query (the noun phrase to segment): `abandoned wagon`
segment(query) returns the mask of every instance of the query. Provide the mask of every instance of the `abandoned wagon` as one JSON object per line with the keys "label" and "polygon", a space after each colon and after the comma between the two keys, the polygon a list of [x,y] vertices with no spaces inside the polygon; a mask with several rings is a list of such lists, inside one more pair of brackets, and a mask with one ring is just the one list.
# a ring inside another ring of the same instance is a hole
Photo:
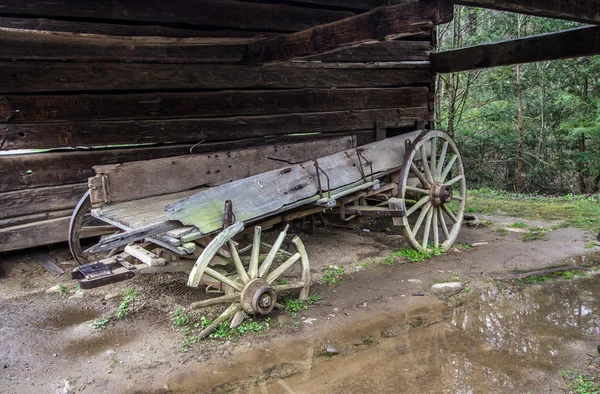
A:
{"label": "abandoned wagon", "polygon": [[[95,1],[75,4],[65,0],[0,3],[1,49],[0,149],[11,154],[0,156],[0,252],[68,240],[73,256],[80,265],[71,275],[88,288],[134,277],[139,272],[190,271],[189,286],[204,284],[224,294],[194,304],[195,308],[221,303],[231,304],[202,334],[229,318],[233,327],[249,314],[268,314],[277,304],[277,293],[300,288],[299,298],[307,298],[310,285],[308,254],[298,236],[292,239],[293,251],[282,249],[290,221],[330,212],[344,220],[361,215],[383,216],[403,227],[407,240],[416,249],[449,248],[459,234],[466,203],[466,178],[458,147],[446,133],[435,129],[432,120],[435,73],[598,53],[598,29],[593,27],[434,54],[436,25],[452,21],[454,2],[447,0],[299,0],[264,2],[229,0],[179,0],[172,2]],[[600,19],[597,6],[564,1],[462,0],[457,3],[595,23]],[[261,240],[261,230],[281,224],[282,231],[271,245]],[[245,245],[240,235],[254,235]],[[91,245],[81,241],[99,235]]]}

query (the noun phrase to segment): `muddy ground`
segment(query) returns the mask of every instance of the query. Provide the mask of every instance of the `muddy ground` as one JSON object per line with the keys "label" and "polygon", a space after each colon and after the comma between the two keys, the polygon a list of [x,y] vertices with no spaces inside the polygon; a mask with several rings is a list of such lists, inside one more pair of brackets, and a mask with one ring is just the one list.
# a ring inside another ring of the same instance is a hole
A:
{"label": "muddy ground", "polygon": [[[488,278],[514,270],[533,270],[562,265],[595,265],[600,258],[588,250],[590,234],[568,227],[549,232],[542,239],[524,243],[519,232],[499,232],[517,219],[482,217],[493,222],[493,227],[463,228],[457,242],[473,246],[468,250],[455,250],[416,264],[397,259],[392,266],[377,263],[406,245],[403,239],[386,220],[363,220],[351,224],[355,228],[317,227],[314,234],[299,232],[309,254],[314,284],[310,292],[324,297],[294,318],[284,311],[272,313],[268,331],[239,338],[201,341],[185,349],[183,332],[171,322],[175,309],[205,297],[202,290],[187,288],[184,274],[143,275],[128,281],[92,290],[78,291],[66,276],[55,276],[30,259],[25,252],[0,255],[0,392],[5,393],[168,393],[239,392],[273,393],[458,392],[563,392],[565,385],[560,372],[570,368],[597,368],[600,298],[596,290],[600,282],[597,276],[525,287],[498,286]],[[91,329],[90,323],[115,314],[127,287],[139,291],[125,319],[111,319],[104,329]],[[468,289],[446,300],[430,295],[431,284],[458,276]],[[334,287],[320,284],[325,266],[345,266],[344,284]],[[45,249],[66,272],[73,267],[64,244]],[[65,284],[69,293],[45,292],[56,284]],[[336,356],[324,352],[329,346],[335,348]],[[529,222],[530,227],[554,224]]]}

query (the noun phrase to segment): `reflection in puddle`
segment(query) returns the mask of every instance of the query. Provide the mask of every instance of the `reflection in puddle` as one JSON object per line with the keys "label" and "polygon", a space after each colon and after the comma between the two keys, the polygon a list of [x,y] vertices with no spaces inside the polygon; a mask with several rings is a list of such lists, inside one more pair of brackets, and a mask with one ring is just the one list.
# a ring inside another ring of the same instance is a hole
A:
{"label": "reflection in puddle", "polygon": [[[211,369],[209,374],[199,363],[199,370],[170,382],[169,386],[175,392],[338,393],[357,392],[455,393],[498,392],[545,392],[558,385],[559,372],[572,362],[585,360],[585,354],[595,351],[597,337],[600,332],[600,299],[594,294],[600,285],[600,275],[571,281],[557,281],[545,284],[520,288],[491,288],[469,296],[462,306],[453,309],[439,304],[409,312],[387,313],[372,317],[368,321],[347,325],[330,339],[336,340],[342,354],[331,358],[320,356],[322,343],[316,338],[289,341],[283,346],[264,351],[257,349],[228,362],[228,367]],[[356,338],[375,338],[373,343],[356,345]],[[350,332],[357,336],[353,342],[348,340]]]}

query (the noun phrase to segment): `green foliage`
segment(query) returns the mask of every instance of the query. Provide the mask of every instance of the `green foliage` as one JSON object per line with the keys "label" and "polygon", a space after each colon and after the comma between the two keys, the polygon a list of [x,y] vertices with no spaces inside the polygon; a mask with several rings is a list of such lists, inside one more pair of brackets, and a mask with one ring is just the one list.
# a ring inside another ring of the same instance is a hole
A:
{"label": "green foliage", "polygon": [[345,272],[344,266],[327,266],[323,268],[325,272],[322,279],[322,283],[328,285],[335,286],[342,285],[344,282],[342,278]]}
{"label": "green foliage", "polygon": [[521,240],[525,242],[527,242],[537,240],[543,238],[546,233],[551,230],[541,227],[532,227],[529,232],[522,235]]}
{"label": "green foliage", "polygon": [[261,333],[270,328],[270,318],[267,317],[261,320],[249,319],[244,320],[239,326],[233,329],[229,327],[230,323],[228,321],[224,321],[216,327],[214,331],[210,334],[209,338],[217,340],[235,340],[241,337],[245,336],[249,333]]}
{"label": "green foliage", "polygon": [[307,310],[309,304],[310,306],[324,297],[320,294],[316,293],[309,296],[308,300],[304,301],[297,298],[291,297],[286,297],[280,302],[285,306],[285,310],[295,319],[297,318],[297,312],[303,310]]}
{"label": "green foliage", "polygon": [[501,236],[507,236],[510,232],[510,231],[504,228],[500,228],[498,229],[494,229],[493,232]]}
{"label": "green foliage", "polygon": [[179,305],[174,312],[174,317],[172,318],[172,322],[175,326],[179,326],[180,327],[188,325],[190,322],[190,316],[187,314],[185,312]]}
{"label": "green foliage", "polygon": [[472,249],[470,248],[472,247],[468,244],[455,243],[454,246],[456,248],[459,250],[464,251]]}
{"label": "green foliage", "polygon": [[593,249],[597,247],[598,247],[598,243],[593,241],[592,241],[585,243],[585,248],[588,249]]}
{"label": "green foliage", "polygon": [[517,221],[509,226],[509,227],[522,229],[527,227],[527,224],[523,222],[519,221]]}
{"label": "green foliage", "polygon": [[90,327],[95,330],[101,330],[105,329],[107,324],[110,320],[110,317],[106,318],[100,318],[96,320],[90,324]]}
{"label": "green foliage", "polygon": [[578,276],[584,276],[587,274],[582,271],[566,271],[560,272],[547,274],[543,275],[534,275],[521,279],[515,280],[514,284],[518,286],[530,285],[541,284],[545,283],[553,279],[561,279],[572,280]]}
{"label": "green foliage", "polygon": [[365,345],[371,345],[374,341],[373,337],[369,337],[362,338],[361,342]]}
{"label": "green foliage", "polygon": [[124,294],[123,299],[116,312],[115,317],[118,319],[122,319],[126,317],[128,313],[130,305],[135,299],[138,294],[137,290],[131,289],[133,288],[128,288]]}
{"label": "green foliage", "polygon": [[399,251],[393,253],[392,255],[398,257],[405,258],[409,260],[413,263],[421,262],[427,259],[431,258],[431,254],[425,251],[416,250],[409,247],[405,247]]}
{"label": "green foliage", "polygon": [[67,286],[63,284],[60,284],[59,287],[59,293],[60,293],[62,297],[67,297],[69,294],[69,290]]}
{"label": "green foliage", "polygon": [[576,371],[573,367],[561,373],[562,377],[567,381],[566,385],[570,393],[585,394],[600,394],[600,373],[597,374],[596,377],[592,377],[588,376]]}
{"label": "green foliage", "polygon": [[379,264],[384,265],[388,265],[386,266],[393,265],[395,261],[393,256],[389,256],[384,259],[379,261]]}

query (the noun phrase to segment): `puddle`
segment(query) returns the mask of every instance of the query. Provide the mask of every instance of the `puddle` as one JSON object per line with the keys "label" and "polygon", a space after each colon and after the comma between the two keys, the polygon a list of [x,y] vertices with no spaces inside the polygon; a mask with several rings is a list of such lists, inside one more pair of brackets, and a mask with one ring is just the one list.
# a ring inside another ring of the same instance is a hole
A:
{"label": "puddle", "polygon": [[59,309],[48,312],[42,320],[36,322],[34,326],[39,328],[60,329],[77,325],[90,320],[98,318],[101,314],[100,312],[92,309],[86,309],[78,307],[62,307]]}
{"label": "puddle", "polygon": [[[429,393],[518,392],[546,392],[561,385],[560,372],[574,363],[583,364],[587,358],[599,356],[596,349],[600,328],[600,298],[597,291],[600,286],[600,275],[570,281],[559,281],[521,288],[487,289],[478,294],[471,294],[461,307],[433,307],[426,316],[420,310],[420,318],[409,314],[394,322],[395,317],[388,313],[354,327],[348,323],[338,334],[339,356],[326,358],[322,356],[322,338],[296,340],[280,346],[274,345],[269,349],[256,349],[236,358],[227,359],[227,364],[206,367],[198,364],[197,370],[168,382],[168,387],[176,393],[224,392],[288,393],[409,392]],[[348,342],[348,333],[364,336],[377,332],[362,343]]]}

